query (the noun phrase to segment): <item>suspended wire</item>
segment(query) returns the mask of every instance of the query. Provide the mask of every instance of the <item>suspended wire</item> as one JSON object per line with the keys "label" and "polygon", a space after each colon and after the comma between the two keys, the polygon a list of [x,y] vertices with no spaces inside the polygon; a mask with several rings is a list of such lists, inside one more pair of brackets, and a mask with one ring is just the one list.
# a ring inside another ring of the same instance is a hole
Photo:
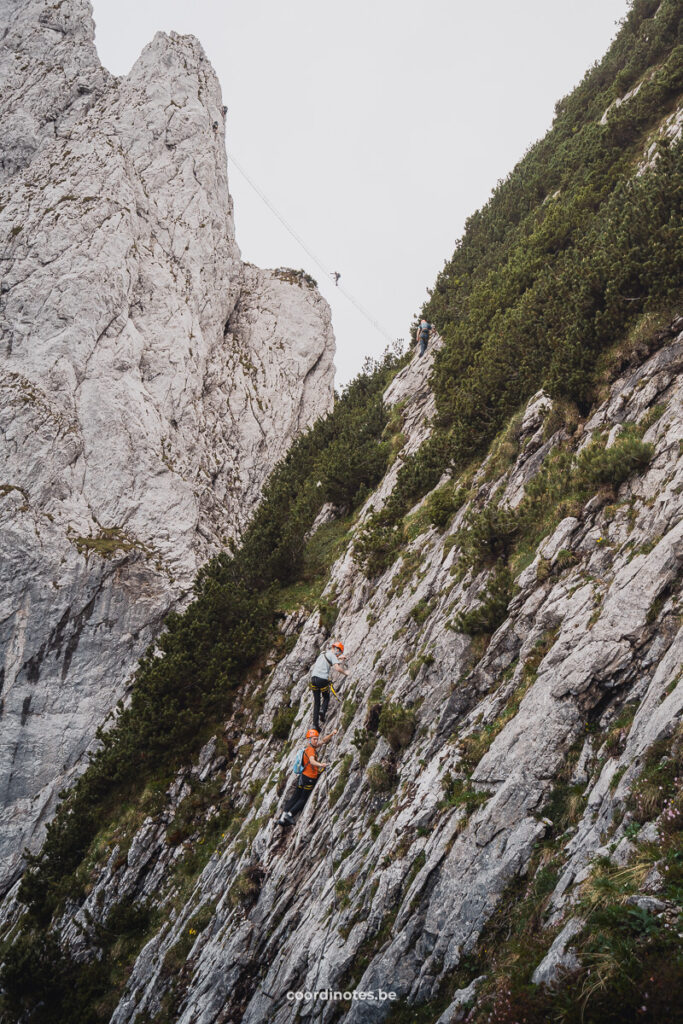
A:
{"label": "suspended wire", "polygon": [[[310,258],[328,278],[334,275],[308,246],[300,236],[284,217],[273,205],[265,194],[253,180],[232,154],[228,152],[228,158],[255,192]],[[384,328],[346,288],[337,283],[336,287],[345,297],[389,343],[393,343],[394,339]]]}
{"label": "suspended wire", "polygon": [[369,322],[391,345],[396,339],[389,334],[371,315],[360,303],[357,299],[353,296],[342,286],[337,283],[336,286],[339,290]]}

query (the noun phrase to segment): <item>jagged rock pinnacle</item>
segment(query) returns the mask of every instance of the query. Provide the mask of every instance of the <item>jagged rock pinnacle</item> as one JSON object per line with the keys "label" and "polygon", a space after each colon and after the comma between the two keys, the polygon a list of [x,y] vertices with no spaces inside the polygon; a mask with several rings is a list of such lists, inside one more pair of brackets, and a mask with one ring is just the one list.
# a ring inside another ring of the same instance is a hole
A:
{"label": "jagged rock pinnacle", "polygon": [[243,265],[235,238],[224,141],[223,102],[217,78],[196,38],[158,32],[126,78],[116,80],[100,67],[94,47],[90,5],[83,0],[0,4],[0,19],[6,30],[0,49],[3,189],[0,201],[0,387],[2,391],[2,551],[3,743],[0,753],[0,857],[4,883],[16,872],[24,845],[34,846],[59,792],[118,697],[136,660],[159,629],[165,613],[189,592],[196,569],[245,523],[269,471],[297,433],[330,408],[333,398],[334,348],[329,309],[314,287]]}

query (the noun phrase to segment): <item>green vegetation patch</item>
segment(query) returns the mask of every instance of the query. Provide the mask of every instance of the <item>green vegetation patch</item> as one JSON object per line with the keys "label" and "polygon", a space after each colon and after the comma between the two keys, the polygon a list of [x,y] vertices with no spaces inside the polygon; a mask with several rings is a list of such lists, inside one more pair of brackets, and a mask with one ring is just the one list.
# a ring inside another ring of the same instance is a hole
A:
{"label": "green vegetation patch", "polygon": [[415,710],[394,702],[386,702],[382,707],[379,719],[378,732],[386,739],[394,753],[399,753],[409,745],[413,736],[415,728]]}
{"label": "green vegetation patch", "polygon": [[248,908],[255,903],[260,893],[263,880],[263,870],[256,865],[252,865],[242,870],[233,883],[228,893],[228,899],[232,907]]}
{"label": "green vegetation patch", "polygon": [[113,558],[118,552],[126,553],[138,549],[151,556],[153,552],[147,547],[129,536],[119,527],[106,528],[101,527],[96,535],[85,537],[76,536],[71,538],[79,553],[87,556],[92,553],[96,554],[105,559]]}
{"label": "green vegetation patch", "polygon": [[465,809],[467,816],[471,815],[480,807],[487,802],[491,794],[482,790],[475,789],[469,781],[453,775],[448,771],[442,779],[443,795],[440,805],[442,808],[461,807]]}
{"label": "green vegetation patch", "polygon": [[288,283],[297,285],[301,287],[317,288],[317,283],[314,278],[302,269],[296,270],[289,268],[281,267],[272,271],[273,276]]}
{"label": "green vegetation patch", "polygon": [[498,567],[489,580],[481,597],[480,604],[466,612],[459,612],[454,619],[456,630],[473,636],[493,634],[505,620],[509,603],[513,592],[513,586],[510,572],[506,565],[502,564]]}
{"label": "green vegetation patch", "polygon": [[[571,409],[585,415],[604,385],[604,358],[643,317],[651,317],[680,303],[681,221],[683,198],[679,185],[682,142],[659,144],[659,160],[648,172],[635,177],[634,171],[662,118],[675,110],[683,90],[679,5],[676,0],[636,0],[605,58],[590,70],[576,90],[557,105],[553,127],[498,187],[488,205],[471,217],[451,259],[447,261],[422,312],[438,329],[445,343],[436,357],[433,380],[438,412],[431,435],[417,452],[405,458],[394,490],[382,509],[370,516],[355,543],[356,558],[370,578],[390,566],[402,548],[405,514],[448,473],[455,478],[499,436],[491,454],[491,473],[504,471],[515,452],[514,419],[506,433],[505,425],[542,386],[566,413],[564,427],[573,433]],[[588,477],[609,477],[612,484],[625,469],[596,460],[595,469],[584,464]],[[643,84],[629,102],[612,108],[605,126],[599,123],[606,108],[638,81]]]}
{"label": "green vegetation patch", "polygon": [[336,770],[337,778],[335,784],[329,792],[328,800],[331,807],[335,805],[343,793],[349,778],[350,771],[353,758],[353,754],[346,754]]}
{"label": "green vegetation patch", "polygon": [[367,771],[368,780],[371,791],[375,793],[383,793],[388,791],[395,787],[397,781],[395,769],[389,763],[381,762],[370,766]]}
{"label": "green vegetation patch", "polygon": [[368,763],[377,744],[378,738],[376,734],[369,733],[364,729],[355,729],[352,745],[355,746],[359,753],[359,759],[361,767],[365,767]]}
{"label": "green vegetation patch", "polygon": [[284,740],[288,738],[290,730],[296,716],[296,709],[292,707],[280,707],[274,716],[271,734],[274,738]]}
{"label": "green vegetation patch", "polygon": [[683,826],[683,744],[683,726],[679,725],[672,738],[660,740],[647,750],[642,770],[628,797],[628,806],[636,822],[644,823],[661,815],[660,832],[679,831]]}
{"label": "green vegetation patch", "polygon": [[147,904],[134,902],[130,897],[126,897],[112,907],[103,924],[95,925],[92,935],[92,947],[100,955],[87,962],[76,963],[63,952],[57,935],[51,932],[31,933],[23,932],[3,954],[1,1010],[11,1020],[29,1020],[34,1024],[99,1024],[108,1021],[121,997],[132,966],[141,948],[159,926],[157,914]]}

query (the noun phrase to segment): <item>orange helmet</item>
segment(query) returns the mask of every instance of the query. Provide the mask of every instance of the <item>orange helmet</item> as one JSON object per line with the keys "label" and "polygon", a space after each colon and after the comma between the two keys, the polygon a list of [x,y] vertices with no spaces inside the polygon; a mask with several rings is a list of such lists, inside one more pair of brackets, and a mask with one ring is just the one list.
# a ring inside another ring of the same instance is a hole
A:
{"label": "orange helmet", "polygon": [[342,654],[344,651],[344,645],[342,642],[336,641],[338,642],[335,642],[331,645],[333,649],[338,649]]}
{"label": "orange helmet", "polygon": [[318,738],[319,734],[318,730],[312,728],[307,731],[306,736],[307,739],[314,738]]}

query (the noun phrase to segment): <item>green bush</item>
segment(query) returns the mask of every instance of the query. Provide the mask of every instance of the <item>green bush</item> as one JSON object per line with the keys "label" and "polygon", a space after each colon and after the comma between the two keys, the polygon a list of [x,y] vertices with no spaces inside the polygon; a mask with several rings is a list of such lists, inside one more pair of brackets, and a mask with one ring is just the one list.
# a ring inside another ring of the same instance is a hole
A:
{"label": "green bush", "polygon": [[642,472],[647,468],[654,451],[654,445],[641,442],[637,428],[627,424],[610,448],[606,448],[603,441],[597,440],[585,447],[578,457],[575,477],[578,488],[591,490],[603,485],[610,485],[616,488],[633,474]]}
{"label": "green bush", "polygon": [[97,1024],[98,1020],[92,1005],[103,997],[108,985],[108,971],[101,961],[78,965],[63,953],[56,937],[50,933],[20,935],[5,954],[0,977],[3,993],[3,1008],[13,1021],[30,1020],[31,1024],[92,1024]]}
{"label": "green bush", "polygon": [[357,535],[354,545],[354,553],[357,563],[362,566],[369,579],[378,576],[395,561],[402,543],[402,533],[399,528],[398,517],[394,518],[390,510],[383,509],[379,512],[372,510],[364,525]]}
{"label": "green bush", "polygon": [[442,782],[443,792],[442,807],[464,807],[468,816],[489,800],[490,794],[473,788],[472,784],[467,780],[454,776],[448,771],[444,776]]}
{"label": "green bush", "polygon": [[417,453],[413,453],[405,458],[393,491],[382,508],[371,513],[356,537],[354,552],[357,562],[370,578],[383,571],[395,561],[404,539],[402,524],[403,517],[418,499],[435,487],[448,464],[449,458],[445,440],[441,433],[435,432],[427,438]]}
{"label": "green bush", "polygon": [[[461,626],[468,624],[468,632],[484,631],[484,625],[494,626],[497,618],[503,614],[507,585],[501,568],[508,562],[513,577],[533,559],[539,543],[567,515],[579,516],[585,502],[602,486],[617,486],[631,475],[646,468],[652,454],[652,446],[643,444],[639,437],[641,427],[627,423],[611,448],[607,449],[605,437],[598,436],[576,457],[567,440],[551,451],[536,474],[526,485],[523,501],[514,510],[492,503],[479,512],[469,512],[464,527],[454,536],[462,552],[454,570],[461,579],[470,568],[476,572],[497,560],[499,577],[494,590],[487,594],[484,604],[489,608],[476,609],[473,618],[461,620]],[[554,567],[542,560],[539,567],[539,582],[553,571],[560,572],[576,562],[576,556],[570,551],[560,551]]]}
{"label": "green bush", "polygon": [[341,721],[341,727],[342,731],[346,730],[355,716],[356,707],[353,701],[348,698],[345,698],[343,703]]}
{"label": "green bush", "polygon": [[394,752],[398,753],[410,744],[415,728],[415,710],[394,702],[388,702],[383,705],[379,719],[378,731],[387,741]]}
{"label": "green bush", "polygon": [[371,791],[377,793],[386,792],[392,789],[396,783],[396,776],[391,767],[384,763],[371,765],[368,769],[367,774]]}
{"label": "green bush", "polygon": [[[591,392],[591,372],[596,353],[621,333],[628,322],[657,298],[677,294],[680,286],[665,258],[672,236],[672,209],[679,213],[680,195],[674,186],[674,163],[633,179],[633,161],[641,156],[646,138],[681,88],[680,48],[676,48],[680,11],[673,0],[664,1],[654,22],[635,16],[622,30],[598,70],[591,71],[570,99],[558,107],[558,116],[548,136],[533,147],[484,209],[468,220],[464,236],[440,276],[424,312],[439,328],[446,343],[436,362],[436,393],[441,422],[450,426],[457,454],[476,453],[484,436],[490,441],[519,402],[521,388],[527,398],[542,384],[585,405]],[[644,82],[637,96],[613,112],[606,128],[596,123],[614,97],[614,80],[627,64],[635,77],[661,62],[659,73]],[[580,94],[586,99],[583,109],[573,101]]]}
{"label": "green bush", "polygon": [[56,933],[41,930],[21,934],[4,953],[0,981],[2,989],[1,1012],[13,1020],[28,1020],[33,1024],[100,1024],[111,1017],[119,989],[113,975],[113,964],[107,955],[115,945],[119,962],[124,958],[129,963],[133,960],[144,940],[153,918],[152,909],[146,904],[137,903],[129,895],[112,907],[103,923],[95,926],[94,937],[96,957],[88,962],[75,962],[63,951]]}
{"label": "green bush", "polygon": [[129,938],[144,935],[150,923],[152,912],[149,904],[136,902],[132,896],[126,896],[121,900],[112,906],[103,925],[98,929],[98,937],[106,944],[110,944],[122,938]]}
{"label": "green bush", "polygon": [[256,865],[247,867],[240,872],[228,892],[228,900],[233,907],[241,906],[248,907],[255,903],[260,893],[263,879],[263,870]]}
{"label": "green bush", "polygon": [[339,612],[338,606],[331,601],[323,600],[319,604],[319,612],[321,625],[329,633],[331,633],[337,620]]}
{"label": "green bush", "polygon": [[493,634],[505,620],[509,603],[512,595],[512,576],[506,565],[501,565],[492,576],[483,593],[481,603],[469,611],[458,613],[455,618],[455,625],[459,631],[473,636],[485,634]]}
{"label": "green bush", "polygon": [[368,698],[368,703],[371,704],[377,703],[382,700],[387,681],[383,678],[378,678],[373,685]]}
{"label": "green bush", "polygon": [[296,716],[296,708],[282,707],[275,714],[271,733],[274,738],[284,740],[288,738],[290,730]]}
{"label": "green bush", "polygon": [[378,738],[376,734],[369,734],[365,728],[354,730],[354,737],[351,743],[359,750],[359,758],[361,767],[365,767],[369,761],[376,746]]}
{"label": "green bush", "polygon": [[558,572],[562,572],[567,569],[575,565],[578,561],[578,556],[573,551],[563,548],[557,553],[555,560],[555,567]]}
{"label": "green bush", "polygon": [[469,511],[465,517],[465,524],[457,534],[457,543],[461,551],[458,567],[460,571],[472,568],[477,570],[485,566],[494,564],[498,559],[508,559],[521,532],[520,518],[516,510],[489,502],[480,512]]}
{"label": "green bush", "polygon": [[421,654],[409,663],[409,675],[412,681],[414,680],[423,666],[430,667],[434,662],[434,656],[430,654]]}
{"label": "green bush", "polygon": [[422,626],[433,610],[435,602],[426,598],[423,598],[415,604],[411,610],[410,615],[418,626]]}
{"label": "green bush", "polygon": [[452,518],[465,501],[467,494],[464,488],[455,488],[452,483],[447,483],[433,491],[426,500],[426,513],[430,523],[440,529],[445,529]]}
{"label": "green bush", "polygon": [[173,818],[167,827],[166,840],[169,845],[175,846],[187,839],[190,835],[202,828],[205,821],[206,813],[210,807],[222,806],[224,799],[221,795],[221,783],[216,780],[203,782],[193,781],[191,790],[184,798],[177,807]]}

